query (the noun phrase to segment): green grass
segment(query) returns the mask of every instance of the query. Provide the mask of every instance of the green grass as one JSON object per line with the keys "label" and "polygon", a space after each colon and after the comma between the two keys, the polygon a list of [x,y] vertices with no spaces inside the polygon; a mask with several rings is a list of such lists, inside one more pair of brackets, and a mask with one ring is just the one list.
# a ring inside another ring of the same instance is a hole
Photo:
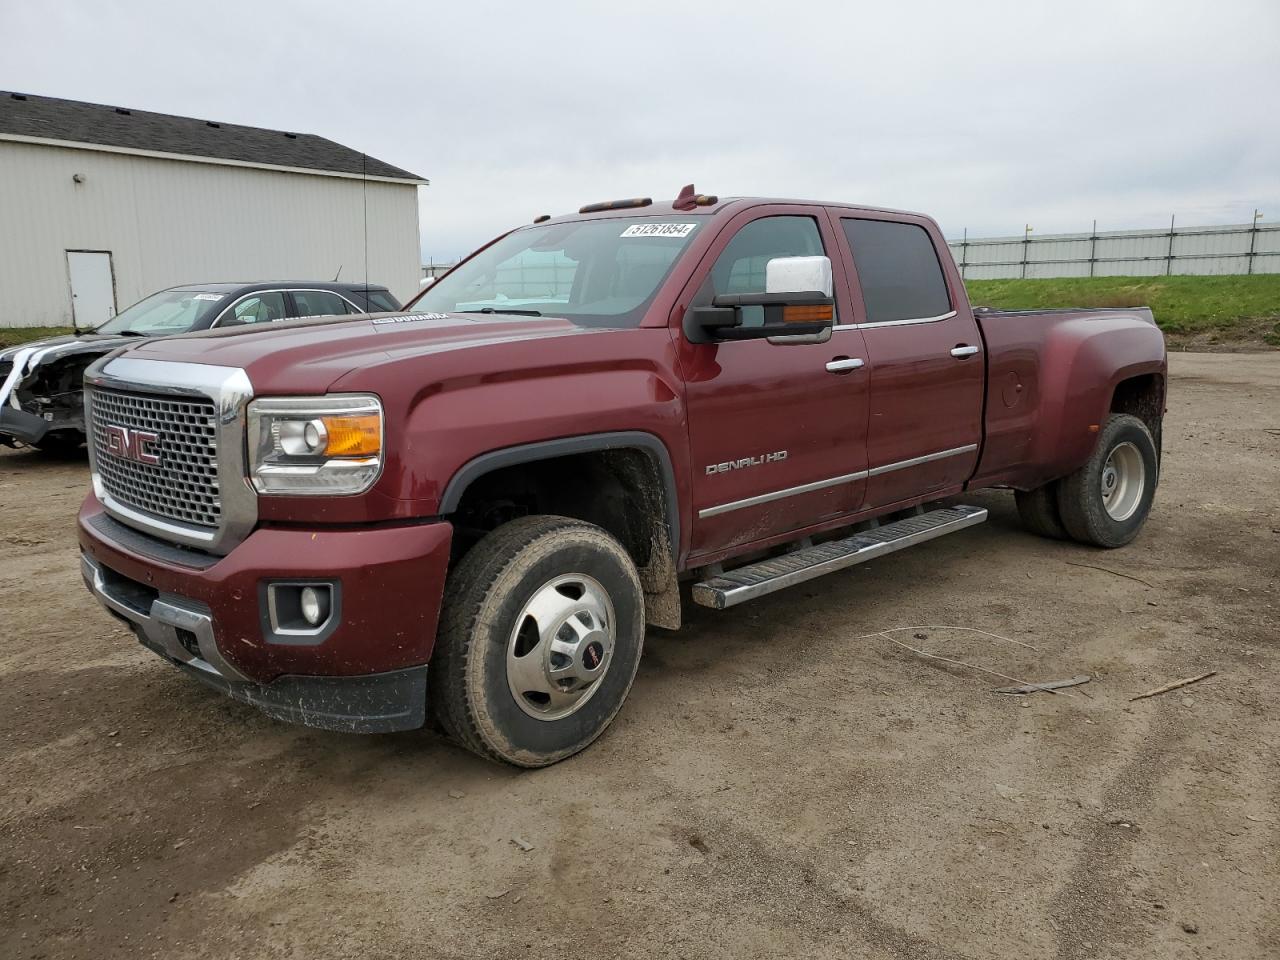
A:
{"label": "green grass", "polygon": [[72,327],[34,327],[8,328],[0,327],[0,348],[14,346],[28,341],[72,333]]}
{"label": "green grass", "polygon": [[1006,309],[1031,309],[1057,307],[1095,307],[1150,306],[1159,325],[1166,332],[1183,335],[1248,333],[1280,346],[1280,275],[1234,276],[1111,277],[1010,280],[969,280],[966,284],[972,303]]}
{"label": "green grass", "polygon": [[[1280,347],[1280,275],[1206,277],[1120,277],[989,280],[970,280],[966,283],[972,303],[1006,309],[1028,309],[1066,307],[1091,307],[1150,306],[1160,327],[1168,333],[1183,336],[1210,336],[1226,340],[1245,339]],[[0,328],[0,346],[9,346],[29,340],[73,332],[68,328]]]}

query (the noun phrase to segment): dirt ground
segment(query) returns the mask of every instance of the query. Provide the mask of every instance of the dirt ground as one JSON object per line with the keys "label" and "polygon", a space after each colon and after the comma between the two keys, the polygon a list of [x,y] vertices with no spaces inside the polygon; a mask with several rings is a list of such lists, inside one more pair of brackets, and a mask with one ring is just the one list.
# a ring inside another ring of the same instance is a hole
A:
{"label": "dirt ground", "polygon": [[[294,958],[525,957],[1185,958],[1280,957],[1280,724],[1275,679],[1280,660],[1280,355],[1174,355],[1162,485],[1147,531],[1130,548],[1108,553],[1034,538],[1020,531],[1010,496],[996,492],[969,498],[991,509],[989,524],[723,613],[693,608],[681,634],[651,631],[632,697],[611,730],[586,753],[545,771],[521,772],[487,764],[426,733],[361,738],[283,726],[179,676],[98,609],[81,585],[72,527],[87,468],[17,452],[0,456],[0,957]],[[1002,680],[920,657],[868,632],[905,627],[894,639],[1018,678],[1048,680],[1091,673],[1094,682],[1059,695],[997,696]],[[1166,695],[1130,703],[1137,692],[1214,669],[1216,677]],[[1026,646],[935,625],[989,630]]]}

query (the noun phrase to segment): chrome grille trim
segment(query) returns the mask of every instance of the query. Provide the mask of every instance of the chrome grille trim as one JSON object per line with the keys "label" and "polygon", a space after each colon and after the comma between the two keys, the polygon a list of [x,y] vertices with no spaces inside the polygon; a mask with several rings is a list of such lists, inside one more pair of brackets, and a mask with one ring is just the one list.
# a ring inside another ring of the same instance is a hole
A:
{"label": "chrome grille trim", "polygon": [[[89,407],[98,472],[105,489],[114,499],[143,512],[195,526],[217,528],[221,521],[221,503],[217,470],[216,410],[212,399],[167,397],[99,389],[92,391]],[[160,462],[154,466],[110,454],[105,428],[110,425],[155,433],[159,439],[153,444]]]}
{"label": "chrome grille trim", "polygon": [[[96,361],[85,373],[86,424],[91,437],[88,446],[94,491],[108,513],[118,521],[162,539],[224,555],[248,535],[257,521],[257,499],[245,476],[245,410],[254,393],[246,373],[240,368],[134,358],[127,355]],[[147,465],[111,455],[101,428],[107,424],[157,433],[160,465]]]}

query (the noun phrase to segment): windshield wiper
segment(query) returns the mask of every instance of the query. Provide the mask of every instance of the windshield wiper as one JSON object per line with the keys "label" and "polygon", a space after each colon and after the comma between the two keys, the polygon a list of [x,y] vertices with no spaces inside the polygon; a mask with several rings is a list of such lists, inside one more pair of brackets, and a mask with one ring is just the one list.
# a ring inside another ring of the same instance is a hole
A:
{"label": "windshield wiper", "polygon": [[484,307],[475,312],[487,314],[503,314],[529,316],[539,317],[542,316],[541,312],[536,310],[508,308],[504,308]]}

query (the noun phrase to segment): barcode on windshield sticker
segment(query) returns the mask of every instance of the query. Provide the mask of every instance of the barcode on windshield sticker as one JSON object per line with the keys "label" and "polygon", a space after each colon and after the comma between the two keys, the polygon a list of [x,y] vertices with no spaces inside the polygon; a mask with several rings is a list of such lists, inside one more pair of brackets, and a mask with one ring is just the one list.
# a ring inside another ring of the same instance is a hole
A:
{"label": "barcode on windshield sticker", "polygon": [[199,293],[192,298],[193,300],[210,301],[218,301],[222,299],[224,295],[209,293]]}
{"label": "barcode on windshield sticker", "polygon": [[621,233],[620,238],[640,237],[684,238],[694,230],[697,224],[693,223],[653,223],[649,224],[635,224],[628,227]]}

